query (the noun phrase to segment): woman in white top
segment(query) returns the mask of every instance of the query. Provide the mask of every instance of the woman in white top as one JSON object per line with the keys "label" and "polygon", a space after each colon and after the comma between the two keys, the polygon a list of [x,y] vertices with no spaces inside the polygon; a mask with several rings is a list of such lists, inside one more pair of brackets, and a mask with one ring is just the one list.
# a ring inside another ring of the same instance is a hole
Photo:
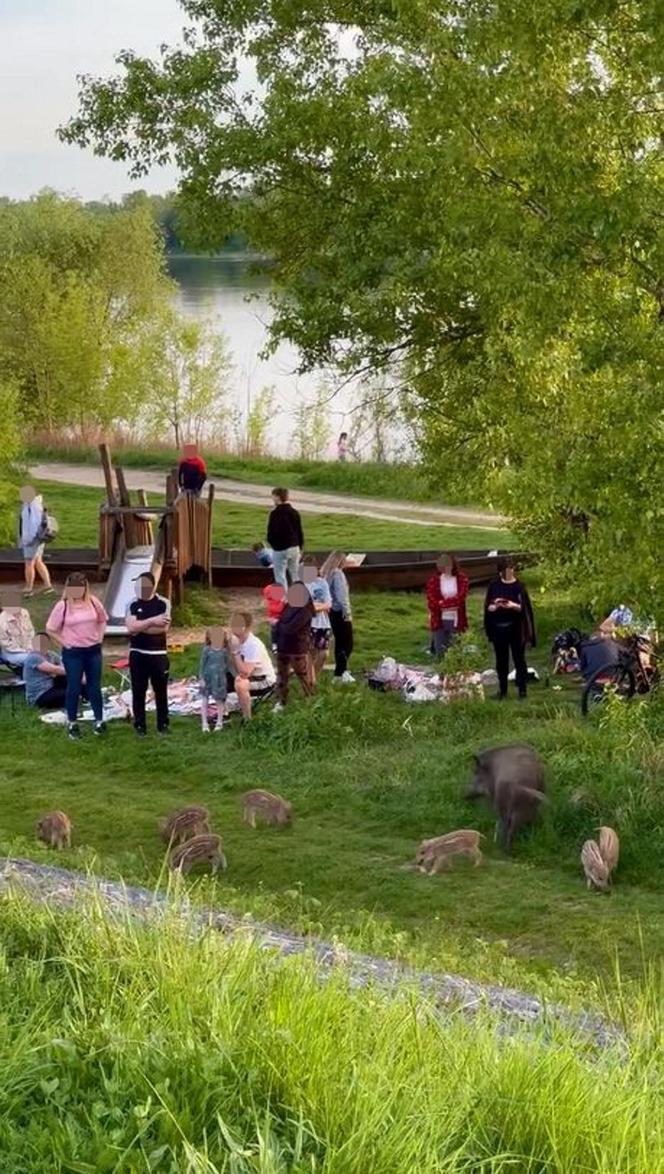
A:
{"label": "woman in white top", "polygon": [[468,624],[466,608],[466,600],[469,588],[469,579],[460,571],[456,559],[450,554],[441,554],[436,565],[436,571],[427,582],[426,593],[434,655],[441,656],[446,652],[456,635],[467,630]]}
{"label": "woman in white top", "polygon": [[253,614],[247,611],[238,611],[231,616],[231,631],[228,642],[228,649],[231,661],[233,681],[229,683],[229,691],[236,691],[242,715],[245,720],[251,719],[252,699],[269,696],[275,688],[276,674],[265,643],[253,633]]}
{"label": "woman in white top", "polygon": [[22,667],[25,661],[32,651],[32,645],[35,634],[29,612],[21,606],[18,598],[15,604],[13,600],[3,602],[0,612],[0,659],[15,667]]}

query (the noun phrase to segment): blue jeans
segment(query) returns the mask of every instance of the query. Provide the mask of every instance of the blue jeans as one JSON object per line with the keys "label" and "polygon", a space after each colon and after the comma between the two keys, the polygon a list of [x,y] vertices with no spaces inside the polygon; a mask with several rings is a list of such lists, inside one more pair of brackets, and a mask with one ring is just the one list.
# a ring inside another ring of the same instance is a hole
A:
{"label": "blue jeans", "polygon": [[292,584],[300,578],[300,546],[294,546],[282,551],[273,550],[273,574],[274,582],[283,586],[286,591],[289,584],[287,574]]}
{"label": "blue jeans", "polygon": [[81,697],[83,675],[86,681],[88,697],[96,721],[103,721],[103,701],[101,689],[102,667],[102,654],[101,643],[90,647],[64,648],[62,654],[63,665],[66,672],[66,689],[65,704],[68,722],[75,722],[77,718],[79,701]]}

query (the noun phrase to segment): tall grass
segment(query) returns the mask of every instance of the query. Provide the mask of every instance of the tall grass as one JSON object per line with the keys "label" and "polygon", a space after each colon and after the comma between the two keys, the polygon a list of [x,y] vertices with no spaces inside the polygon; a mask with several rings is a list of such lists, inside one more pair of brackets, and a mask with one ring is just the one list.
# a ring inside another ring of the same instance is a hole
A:
{"label": "tall grass", "polygon": [[[209,471],[214,477],[225,477],[272,486],[278,484],[346,494],[412,501],[454,504],[453,498],[439,487],[432,487],[421,465],[401,463],[312,461],[295,458],[281,458],[268,454],[248,455],[231,451],[224,446],[207,442],[203,445]],[[98,463],[99,458],[96,439],[72,441],[47,433],[33,434],[28,446],[27,455],[29,460],[60,460],[75,463]],[[140,446],[122,433],[107,438],[116,457],[127,467],[169,469],[179,460],[179,453],[170,444],[151,441]]]}
{"label": "tall grass", "polygon": [[212,933],[194,942],[183,925],[165,922],[149,928],[107,922],[96,908],[58,915],[13,894],[0,907],[2,1035],[0,1045],[0,1145],[6,1171],[148,1172],[379,1174],[558,1171],[567,1174],[650,1174],[664,1167],[663,1086],[657,1022],[637,1025],[641,1042],[630,1054],[585,1052],[567,1036],[505,1035],[491,1018],[440,1017],[406,991],[391,1000],[378,991],[352,991],[342,969],[322,986],[308,961],[277,962],[248,942],[225,943]]}

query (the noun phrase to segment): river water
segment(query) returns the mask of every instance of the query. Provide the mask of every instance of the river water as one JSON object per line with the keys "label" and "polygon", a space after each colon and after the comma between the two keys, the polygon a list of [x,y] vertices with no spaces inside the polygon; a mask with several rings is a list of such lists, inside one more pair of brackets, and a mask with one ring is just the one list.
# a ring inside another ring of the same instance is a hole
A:
{"label": "river water", "polygon": [[[208,318],[225,337],[233,364],[230,392],[233,403],[245,417],[256,396],[267,386],[275,389],[275,414],[269,430],[270,449],[278,453],[293,453],[294,411],[299,402],[311,403],[320,387],[329,383],[322,372],[297,375],[299,356],[296,348],[284,343],[268,358],[259,357],[267,342],[267,328],[271,318],[267,279],[251,274],[246,259],[225,257],[198,257],[170,255],[168,259],[169,273],[178,285],[178,300],[183,313],[199,318]],[[354,391],[346,389],[335,394],[329,405],[330,444],[326,455],[332,455],[338,432],[353,425],[349,414],[353,401]]]}

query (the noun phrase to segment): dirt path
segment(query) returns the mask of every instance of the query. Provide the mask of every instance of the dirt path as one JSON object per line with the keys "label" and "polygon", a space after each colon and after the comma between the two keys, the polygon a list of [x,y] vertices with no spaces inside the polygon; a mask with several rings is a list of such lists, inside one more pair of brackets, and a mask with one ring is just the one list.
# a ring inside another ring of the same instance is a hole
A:
{"label": "dirt path", "polygon": [[[504,518],[496,514],[456,507],[440,507],[396,501],[325,493],[302,489],[293,490],[293,502],[305,512],[323,514],[348,514],[383,521],[425,526],[452,526],[479,529],[495,529],[497,534],[507,524]],[[35,479],[103,489],[104,479],[100,467],[58,463],[32,465],[31,474]],[[269,486],[226,479],[213,479],[216,495],[219,499],[269,509],[270,503]],[[165,473],[152,470],[125,469],[125,476],[129,489],[144,489],[149,492],[164,493]]]}
{"label": "dirt path", "polygon": [[470,1017],[486,1007],[499,1015],[507,1033],[530,1026],[548,1030],[555,1039],[555,1026],[560,1025],[577,1037],[586,1049],[589,1041],[601,1048],[618,1047],[626,1051],[628,1042],[621,1028],[593,1013],[574,1012],[561,1005],[546,1004],[538,998],[514,989],[471,981],[457,975],[427,973],[404,967],[393,961],[350,951],[341,945],[328,943],[266,924],[234,916],[218,909],[193,910],[186,899],[181,902],[164,894],[17,858],[0,858],[0,893],[13,885],[37,900],[63,908],[70,908],[92,896],[100,900],[105,913],[125,918],[127,910],[140,919],[152,919],[170,909],[187,918],[194,928],[204,932],[210,926],[228,937],[250,936],[260,948],[275,950],[283,956],[313,955],[322,977],[332,969],[341,967],[348,973],[353,986],[379,985],[389,994],[404,986],[412,988],[439,1008],[459,1012]]}

